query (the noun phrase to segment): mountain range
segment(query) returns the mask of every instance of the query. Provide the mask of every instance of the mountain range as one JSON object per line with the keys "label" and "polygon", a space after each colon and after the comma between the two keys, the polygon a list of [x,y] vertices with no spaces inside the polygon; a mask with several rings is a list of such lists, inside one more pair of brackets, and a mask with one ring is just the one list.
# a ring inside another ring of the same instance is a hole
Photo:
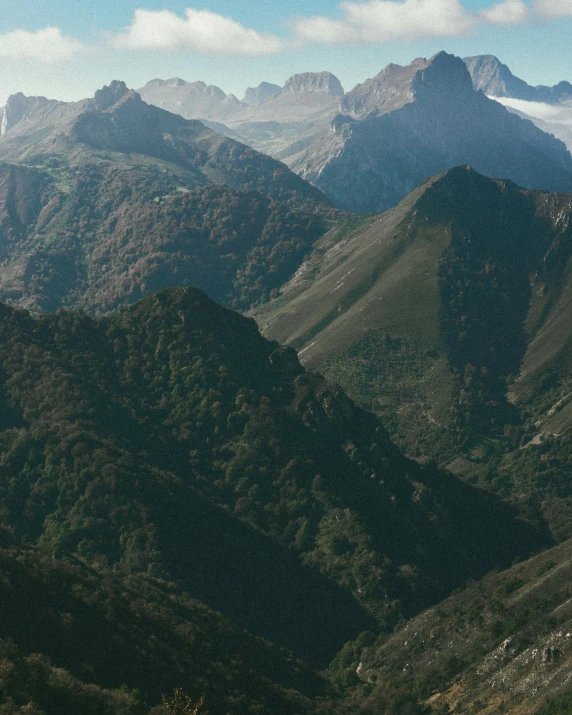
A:
{"label": "mountain range", "polygon": [[518,87],[529,87],[494,58],[484,56],[463,60],[442,52],[429,59],[419,58],[406,67],[391,64],[376,76],[345,93],[338,80],[329,72],[294,75],[279,92],[275,89],[253,105],[232,101],[218,89],[216,109],[210,102],[215,90],[200,83],[201,98],[195,101],[196,85],[177,80],[153,81],[140,91],[144,99],[186,116],[200,119],[205,100],[209,102],[205,119],[217,121],[211,126],[287,163],[291,169],[323,191],[337,206],[358,213],[373,213],[392,207],[426,178],[458,164],[468,163],[489,176],[505,177],[529,188],[572,191],[572,159],[563,144],[482,95],[481,91],[530,97],[552,97],[555,102],[570,96],[570,85],[564,81],[556,88],[530,88],[528,93]]}
{"label": "mountain range", "polygon": [[[404,616],[412,615],[473,577],[551,543],[546,531],[522,520],[514,509],[489,493],[468,486],[448,473],[406,459],[392,443],[376,418],[354,406],[341,389],[302,369],[293,351],[261,338],[253,321],[220,307],[196,289],[168,289],[151,295],[128,309],[96,321],[82,314],[64,312],[33,319],[27,312],[2,306],[0,318],[0,491],[4,533],[13,545],[23,544],[52,559],[71,559],[96,569],[112,568],[124,573],[141,573],[182,590],[178,618],[193,619],[183,598],[192,597],[227,616],[236,626],[291,650],[315,667],[324,667],[344,643],[363,631],[388,629]],[[25,654],[40,646],[56,661],[82,678],[81,669],[22,625],[19,619],[4,624],[2,638],[15,638]],[[160,682],[124,672],[95,681],[116,688],[120,677],[156,697]],[[324,688],[301,664],[299,688]],[[68,580],[105,579],[77,567]],[[233,689],[216,682],[211,685],[224,700]],[[81,618],[81,604],[58,607]],[[290,677],[275,656],[279,683]],[[148,597],[165,601],[164,584]],[[154,586],[133,580],[134,593]],[[110,585],[118,600],[124,586]],[[235,642],[240,651],[249,651],[248,642]],[[160,608],[143,601],[149,614]],[[48,582],[55,578],[43,567]]]}
{"label": "mountain range", "polygon": [[282,88],[269,83],[263,83],[255,88],[247,88],[243,102],[215,87],[207,87],[203,82],[189,83],[179,79],[166,80],[153,80],[138,90],[144,100],[190,119],[199,119],[224,134],[237,138],[256,149],[288,163],[306,146],[317,138],[328,132],[329,124],[339,109],[339,104],[344,91],[338,79],[330,72],[308,73],[294,75],[287,80]]}
{"label": "mountain range", "polygon": [[[214,129],[288,163],[293,171],[320,189],[339,208],[363,214],[381,211],[395,205],[427,177],[464,162],[486,175],[508,178],[528,188],[572,191],[572,158],[562,142],[483,95],[479,87],[494,74],[490,63],[467,58],[474,75],[474,83],[464,61],[442,52],[429,59],[419,58],[408,66],[390,65],[375,77],[345,93],[338,79],[328,72],[293,75],[279,92],[269,84],[247,95],[257,97],[251,105],[202,82],[187,83],[179,79],[151,81],[136,94],[118,82],[91,100],[65,105],[40,98],[12,97],[3,111],[4,141],[0,141],[0,160],[26,161],[27,152],[41,153],[49,141],[49,157],[57,145],[67,155],[78,151],[73,142],[101,151],[151,155],[160,160],[181,164],[179,153],[188,140],[166,143],[150,125],[165,123],[170,136],[177,135],[176,121],[141,102],[141,98],[196,122],[198,116]],[[99,132],[108,133],[109,128],[95,122],[94,117],[107,117],[112,109],[130,123],[131,130],[100,143]],[[59,128],[61,139],[43,137],[33,126]],[[209,178],[230,184],[219,163]],[[561,83],[559,98],[565,95],[566,83]]]}
{"label": "mountain range", "polygon": [[426,178],[458,164],[467,163],[486,175],[511,179],[529,188],[572,191],[572,158],[564,145],[473,89],[470,75],[462,60],[442,52],[428,60],[418,59],[406,67],[390,65],[374,78],[358,86],[343,97],[339,115],[334,119],[330,133],[310,146],[290,167],[299,174],[323,190],[337,205],[362,214],[382,211],[395,205]]}
{"label": "mountain range", "polygon": [[563,144],[485,95],[566,110],[569,84],[531,89],[491,56],[461,59],[443,52],[405,67],[392,65],[347,93],[331,72],[294,74],[282,87],[264,82],[240,99],[199,81],[153,80],[137,92],[117,80],[79,103],[13,95],[0,112],[0,374],[0,712],[10,715],[229,713],[440,715],[449,711],[557,715],[570,711],[570,541],[572,537],[571,224],[572,159]]}

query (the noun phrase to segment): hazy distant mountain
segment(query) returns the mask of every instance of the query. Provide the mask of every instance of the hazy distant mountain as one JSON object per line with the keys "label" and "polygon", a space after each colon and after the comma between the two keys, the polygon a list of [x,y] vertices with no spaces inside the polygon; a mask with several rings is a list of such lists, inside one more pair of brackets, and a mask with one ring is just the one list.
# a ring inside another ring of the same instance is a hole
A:
{"label": "hazy distant mountain", "polygon": [[563,144],[473,89],[470,74],[461,59],[442,52],[427,60],[421,58],[406,67],[391,64],[379,74],[345,94],[341,101],[340,113],[332,120],[329,133],[317,139],[290,163],[292,169],[320,188],[339,206],[358,213],[369,213],[382,210],[394,205],[425,178],[460,163],[468,163],[486,175],[509,178],[524,186],[551,190],[572,191],[572,158]]}
{"label": "hazy distant mountain", "polygon": [[199,81],[190,83],[178,78],[173,78],[168,80],[154,79],[138,90],[142,98],[146,102],[180,115],[187,119],[211,119],[221,121],[235,113],[243,104],[232,94],[226,94],[218,87]]}
{"label": "hazy distant mountain", "polygon": [[[524,190],[510,182],[489,179],[464,166],[430,179],[397,206],[382,215],[348,221],[325,236],[278,297],[260,310],[257,317],[266,336],[297,348],[304,364],[321,371],[341,384],[363,406],[379,414],[407,452],[450,461],[463,454],[452,468],[518,499],[531,499],[542,507],[559,537],[570,536],[572,442],[568,439],[572,425],[572,342],[570,262],[572,258],[572,196]],[[490,461],[492,439],[498,454],[515,451],[512,457]]]}
{"label": "hazy distant mountain", "polygon": [[315,92],[340,97],[344,96],[344,91],[339,79],[329,72],[325,72],[315,73],[309,72],[295,75],[288,79],[282,90],[283,94],[311,93]]}
{"label": "hazy distant mountain", "polygon": [[512,74],[509,68],[492,55],[480,55],[471,57],[467,57],[463,59],[470,72],[474,88],[481,91],[485,94],[497,97],[510,97],[522,100],[552,104],[572,101],[572,84],[566,81],[562,81],[554,86],[532,86]]}
{"label": "hazy distant mountain", "polygon": [[247,306],[278,288],[295,270],[315,239],[325,231],[327,219],[337,215],[322,194],[275,160],[211,130],[196,120],[189,120],[147,104],[121,82],[114,82],[90,99],[72,104],[18,96],[9,98],[4,115],[12,119],[0,142],[0,160],[12,162],[0,166],[0,275],[0,296],[5,300],[45,311],[68,305],[101,312],[137,299],[151,290],[170,285],[199,285],[227,304]]}
{"label": "hazy distant mountain", "polygon": [[513,75],[507,66],[503,64],[493,55],[469,57],[464,59],[471,74],[474,88],[499,101],[511,111],[531,121],[542,130],[553,135],[565,143],[569,150],[572,151],[572,86],[569,82],[563,81],[553,87],[541,86],[533,87]]}
{"label": "hazy distant mountain", "polygon": [[327,134],[330,121],[339,110],[339,103],[344,91],[337,77],[329,72],[308,72],[291,76],[281,88],[276,85],[264,82],[256,88],[249,88],[242,103],[217,88],[207,87],[203,82],[187,83],[182,80],[151,80],[140,92],[144,100],[190,119],[205,119],[219,124],[211,124],[217,131],[241,140],[256,149],[288,163],[315,139]]}
{"label": "hazy distant mountain", "polygon": [[243,101],[245,104],[252,105],[256,105],[260,104],[272,96],[279,93],[282,89],[279,85],[272,84],[267,82],[263,82],[255,88],[247,88]]}

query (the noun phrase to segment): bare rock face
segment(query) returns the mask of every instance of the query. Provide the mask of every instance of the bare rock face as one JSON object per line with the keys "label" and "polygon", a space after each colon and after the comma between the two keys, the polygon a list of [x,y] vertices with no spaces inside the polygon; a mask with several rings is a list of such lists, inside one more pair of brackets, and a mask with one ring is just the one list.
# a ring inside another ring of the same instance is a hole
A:
{"label": "bare rock face", "polygon": [[287,80],[282,91],[284,94],[295,93],[312,92],[325,93],[331,96],[343,96],[344,92],[343,88],[338,78],[331,73],[327,72],[313,73],[311,72],[294,75]]}
{"label": "bare rock face", "polygon": [[452,97],[470,101],[473,91],[471,79],[469,74],[460,59],[441,51],[418,68],[412,80],[412,89],[416,99],[425,95],[433,97],[441,96],[446,100]]}
{"label": "bare rock face", "polygon": [[563,81],[551,87],[541,85],[534,87],[512,74],[509,68],[492,55],[479,55],[463,59],[469,70],[474,88],[481,91],[487,95],[497,97],[507,97],[529,101],[556,104],[572,100],[572,86],[568,81]]}
{"label": "bare rock face", "polygon": [[391,63],[375,77],[367,80],[343,96],[340,108],[341,113],[359,119],[372,115],[382,115],[396,110],[412,102],[418,97],[443,95],[447,97],[452,95],[465,96],[472,94],[471,80],[461,60],[441,51],[431,59],[419,58],[406,67]]}
{"label": "bare rock face", "polygon": [[93,108],[98,111],[105,111],[114,105],[130,93],[135,94],[126,85],[124,81],[113,80],[109,86],[105,86],[101,89],[96,91],[93,101]]}
{"label": "bare rock face", "polygon": [[23,93],[18,93],[9,97],[4,108],[0,110],[0,136],[4,135],[10,129],[20,121],[27,113],[32,112],[39,107],[47,105],[49,101],[46,97],[26,97]]}

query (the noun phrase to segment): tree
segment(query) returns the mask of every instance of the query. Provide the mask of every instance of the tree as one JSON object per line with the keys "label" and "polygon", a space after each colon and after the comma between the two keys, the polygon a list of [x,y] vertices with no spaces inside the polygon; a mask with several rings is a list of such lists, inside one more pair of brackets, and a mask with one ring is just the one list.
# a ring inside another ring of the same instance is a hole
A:
{"label": "tree", "polygon": [[190,697],[183,692],[181,688],[176,688],[171,697],[163,695],[162,699],[167,711],[173,715],[208,715],[208,711],[203,709],[205,699],[203,695],[196,703],[193,703]]}

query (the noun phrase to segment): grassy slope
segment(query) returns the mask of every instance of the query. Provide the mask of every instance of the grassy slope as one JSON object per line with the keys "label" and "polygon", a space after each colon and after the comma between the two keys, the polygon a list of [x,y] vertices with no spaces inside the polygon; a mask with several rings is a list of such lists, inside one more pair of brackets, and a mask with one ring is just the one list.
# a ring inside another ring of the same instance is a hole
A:
{"label": "grassy slope", "polygon": [[[569,498],[564,489],[550,495],[540,482],[535,487],[532,475],[525,490],[517,463],[525,457],[517,447],[559,435],[566,440],[572,417],[569,374],[571,350],[570,309],[571,201],[570,196],[523,191],[509,183],[489,180],[471,171],[457,169],[432,179],[391,211],[329,232],[278,298],[255,313],[265,334],[299,348],[301,360],[343,385],[357,402],[379,414],[395,439],[409,453],[440,458],[473,481],[480,481],[517,498],[534,493],[546,514],[556,513],[547,501]],[[568,537],[563,518],[551,518],[556,533]],[[566,457],[559,455],[559,466],[566,470]],[[502,453],[515,453],[503,460]],[[498,481],[494,470],[503,472]]]}
{"label": "grassy slope", "polygon": [[318,244],[315,252],[282,291],[279,298],[257,311],[256,316],[264,335],[297,348],[302,362],[310,367],[316,367],[341,384],[361,404],[382,416],[388,426],[397,423],[396,435],[406,434],[413,423],[423,431],[435,424],[447,423],[452,381],[439,331],[439,308],[437,271],[441,254],[449,239],[449,231],[438,229],[426,233],[410,214],[425,187],[393,209],[378,217],[362,219],[363,224],[344,235],[345,227],[331,231]]}

